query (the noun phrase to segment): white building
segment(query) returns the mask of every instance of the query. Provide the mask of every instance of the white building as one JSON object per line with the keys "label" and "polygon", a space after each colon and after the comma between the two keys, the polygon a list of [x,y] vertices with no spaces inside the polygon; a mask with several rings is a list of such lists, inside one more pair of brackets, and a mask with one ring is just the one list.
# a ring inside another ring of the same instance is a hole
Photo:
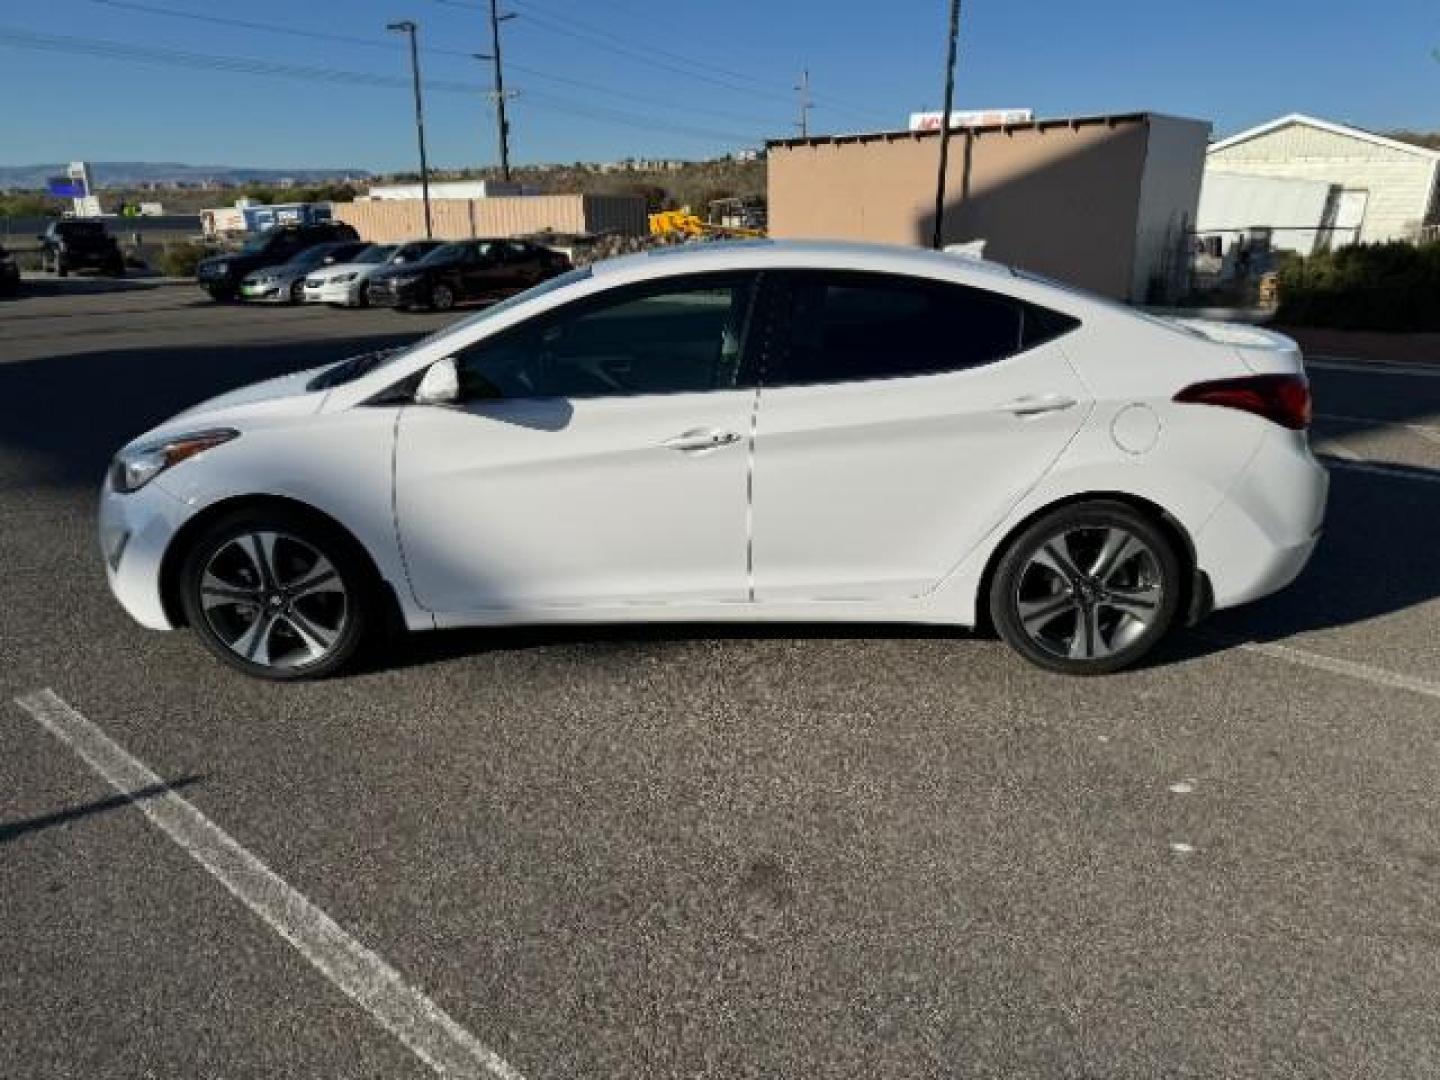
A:
{"label": "white building", "polygon": [[[534,190],[513,182],[485,180],[481,181],[445,181],[433,182],[428,186],[431,200],[450,199],[471,199],[504,196],[515,196],[532,194]],[[361,199],[386,200],[420,200],[423,193],[422,184],[418,183],[373,186]]]}
{"label": "white building", "polygon": [[[1262,228],[1271,229],[1273,246],[1307,253],[1317,246],[1340,246],[1346,243],[1418,239],[1423,227],[1440,223],[1440,153],[1359,129],[1299,114],[1291,114],[1216,142],[1208,148],[1197,229],[1201,234]],[[1305,184],[1276,185],[1276,180],[1309,181]],[[1325,198],[1319,200],[1317,184],[1326,186]],[[1262,178],[1251,183],[1236,178]]]}

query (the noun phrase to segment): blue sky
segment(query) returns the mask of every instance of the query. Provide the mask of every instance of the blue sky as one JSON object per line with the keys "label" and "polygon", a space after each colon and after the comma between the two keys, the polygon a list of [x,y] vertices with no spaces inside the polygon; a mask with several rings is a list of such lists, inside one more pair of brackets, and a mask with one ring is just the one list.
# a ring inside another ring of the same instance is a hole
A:
{"label": "blue sky", "polygon": [[[387,21],[414,18],[430,51],[423,58],[426,79],[452,84],[426,94],[431,161],[445,167],[494,163],[494,123],[481,91],[489,70],[464,54],[488,49],[488,30],[478,0],[5,0],[0,5],[0,164],[89,158],[286,167],[351,166],[381,170],[414,168],[410,96],[404,85],[352,85],[75,55],[76,39],[408,79],[403,42],[382,29]],[[847,131],[903,126],[909,110],[940,105],[946,0],[671,0],[508,0],[517,17],[504,26],[515,161],[567,161],[642,156],[702,157],[793,133],[798,72],[808,66],[814,91],[813,131]],[[1219,135],[1294,110],[1369,127],[1440,129],[1440,4],[1435,0],[1088,0],[966,0],[963,17],[957,107],[1032,107],[1042,116],[1149,109],[1212,120]],[[149,14],[128,4],[364,40],[341,42]],[[13,48],[17,36],[48,51]]]}

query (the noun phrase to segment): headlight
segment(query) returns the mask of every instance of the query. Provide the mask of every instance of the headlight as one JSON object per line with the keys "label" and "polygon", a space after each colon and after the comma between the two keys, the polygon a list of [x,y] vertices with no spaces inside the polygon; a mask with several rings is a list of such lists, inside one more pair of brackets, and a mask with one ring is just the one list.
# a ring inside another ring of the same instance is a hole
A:
{"label": "headlight", "polygon": [[353,272],[345,274],[338,275],[331,278],[330,281],[333,285],[337,283],[342,284],[352,282],[359,276],[358,272]]}
{"label": "headlight", "polygon": [[115,457],[111,467],[111,483],[116,492],[127,493],[136,491],[162,472],[177,464],[206,450],[238,437],[239,432],[232,429],[213,429],[185,434],[163,442],[149,444],[123,451]]}

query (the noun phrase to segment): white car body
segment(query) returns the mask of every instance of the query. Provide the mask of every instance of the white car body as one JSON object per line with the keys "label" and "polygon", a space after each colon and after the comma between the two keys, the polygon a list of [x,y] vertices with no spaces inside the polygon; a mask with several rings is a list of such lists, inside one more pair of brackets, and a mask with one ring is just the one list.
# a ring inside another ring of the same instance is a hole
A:
{"label": "white car body", "polygon": [[319,267],[306,276],[303,291],[303,302],[350,307],[361,306],[364,302],[365,288],[371,277],[379,271],[392,268],[407,261],[416,261],[435,247],[441,246],[439,242],[411,242],[397,245],[384,245],[394,249],[382,261],[345,263]]}
{"label": "white car body", "polygon": [[[1177,403],[1177,391],[1209,380],[1302,373],[1300,353],[1288,338],[1247,327],[1182,327],[970,257],[868,245],[760,242],[712,244],[609,261],[559,288],[541,289],[455,325],[354,381],[316,392],[305,389],[313,371],[285,377],[207,401],[134,441],[138,447],[199,429],[234,428],[240,436],[173,467],[131,494],[104,485],[99,525],[111,587],[129,614],[149,628],[177,625],[168,551],[188,522],[258,495],[293,501],[325,514],[357,540],[392,590],[408,628],[574,622],[754,620],[902,621],[972,625],[983,619],[985,574],[1009,537],[1040,511],[1079,498],[1113,494],[1157,509],[1185,536],[1191,562],[1218,608],[1240,604],[1282,588],[1304,567],[1319,536],[1328,478],[1311,454],[1306,435],[1242,410]],[[713,271],[777,271],[797,269],[867,271],[957,284],[1024,300],[1079,321],[1079,328],[1004,360],[960,371],[875,381],[632,396],[484,401],[461,405],[373,404],[373,399],[459,350],[544,312],[626,284]]]}

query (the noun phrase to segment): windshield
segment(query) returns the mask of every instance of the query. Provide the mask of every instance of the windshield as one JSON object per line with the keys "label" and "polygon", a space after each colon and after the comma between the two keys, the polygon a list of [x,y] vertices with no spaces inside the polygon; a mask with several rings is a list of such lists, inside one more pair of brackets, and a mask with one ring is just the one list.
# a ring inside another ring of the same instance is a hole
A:
{"label": "windshield", "polygon": [[393,254],[390,260],[393,263],[398,264],[420,260],[441,245],[439,241],[415,241],[400,246]]}
{"label": "windshield", "polygon": [[467,330],[525,303],[587,279],[591,274],[590,267],[581,267],[557,276],[527,290],[491,305],[461,321],[446,327],[421,339],[408,347],[376,351],[347,359],[317,375],[306,387],[310,390],[327,389],[350,382],[382,367],[388,366],[413,352],[447,336]]}
{"label": "windshield", "polygon": [[467,245],[463,243],[447,243],[437,248],[420,260],[423,263],[437,263],[460,258],[466,251]]}
{"label": "windshield", "polygon": [[290,260],[290,266],[304,268],[317,266],[336,250],[336,245],[320,245],[302,251]]}
{"label": "windshield", "polygon": [[268,231],[252,237],[244,243],[240,250],[242,254],[256,254],[264,252],[267,248],[272,238],[272,234]]}
{"label": "windshield", "polygon": [[374,264],[386,262],[397,249],[394,245],[377,245],[367,247],[351,258],[351,262],[359,264]]}

